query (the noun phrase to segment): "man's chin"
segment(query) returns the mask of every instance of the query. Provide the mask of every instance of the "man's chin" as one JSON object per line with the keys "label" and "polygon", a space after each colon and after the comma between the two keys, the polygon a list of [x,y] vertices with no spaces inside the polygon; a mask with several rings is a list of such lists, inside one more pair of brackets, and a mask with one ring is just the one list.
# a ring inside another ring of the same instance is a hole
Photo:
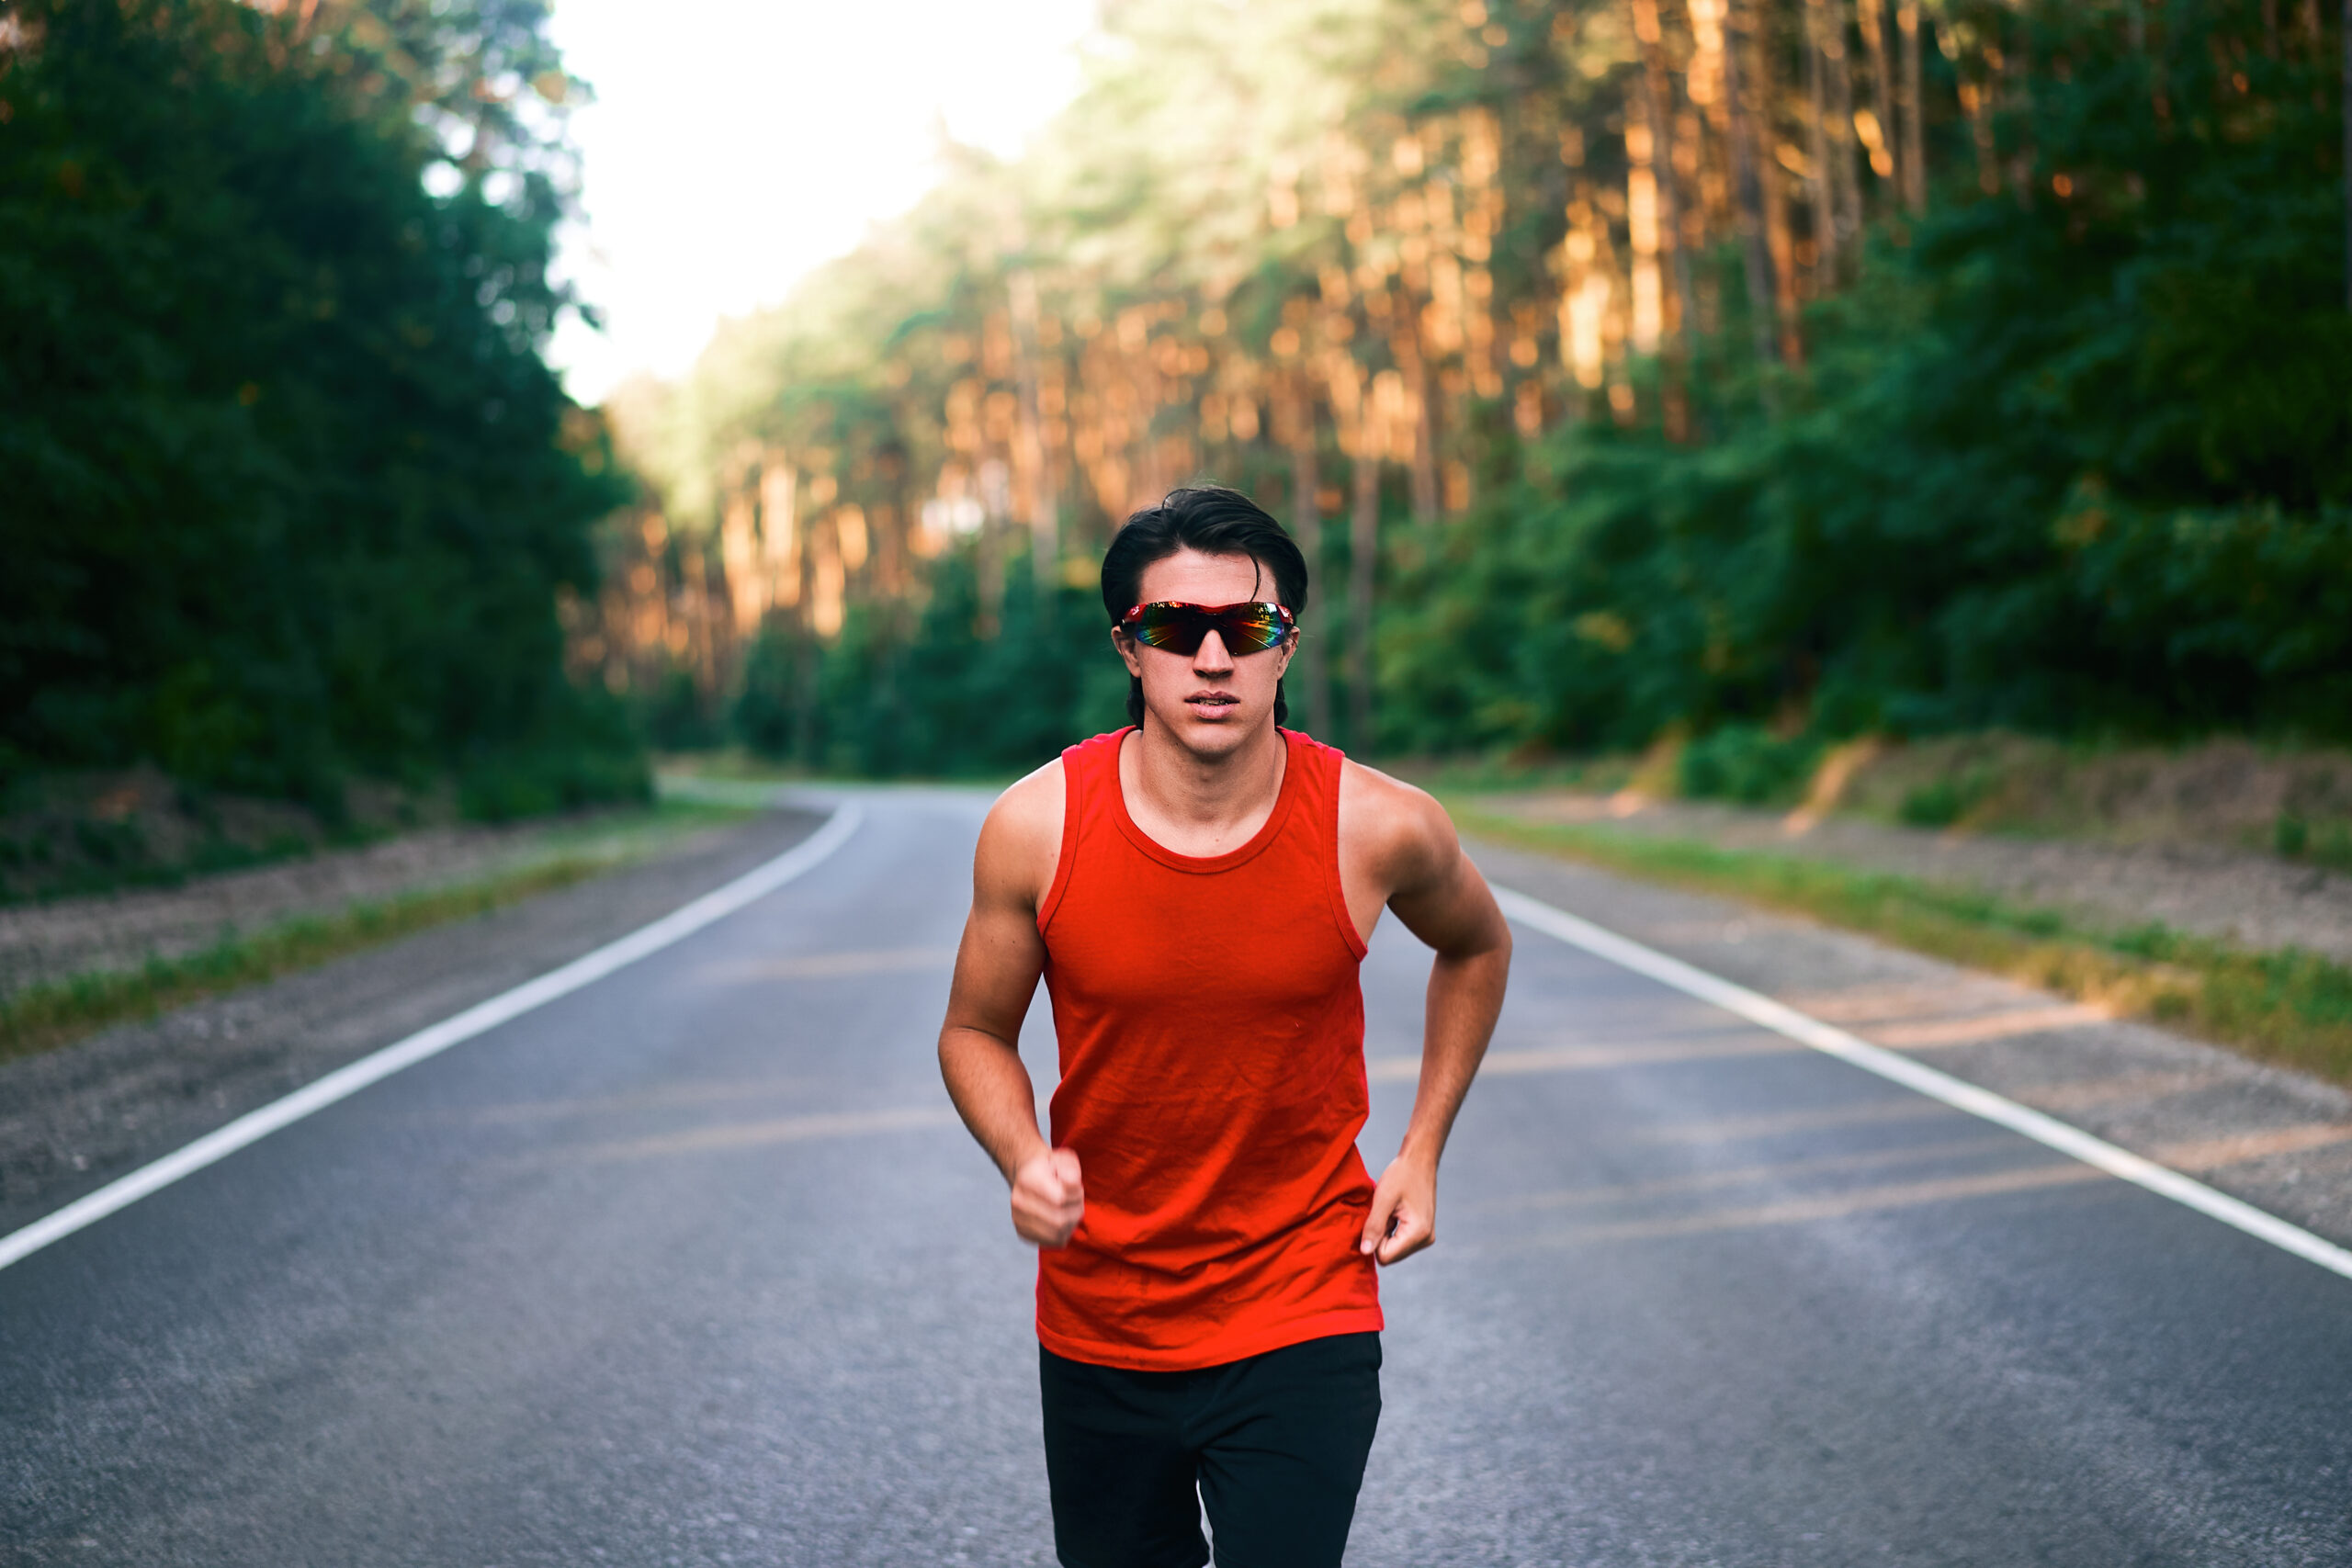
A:
{"label": "man's chin", "polygon": [[1248,716],[1238,705],[1204,711],[1187,704],[1178,716],[1161,716],[1172,738],[1188,750],[1202,755],[1221,755],[1238,748],[1271,724],[1271,716],[1262,712]]}

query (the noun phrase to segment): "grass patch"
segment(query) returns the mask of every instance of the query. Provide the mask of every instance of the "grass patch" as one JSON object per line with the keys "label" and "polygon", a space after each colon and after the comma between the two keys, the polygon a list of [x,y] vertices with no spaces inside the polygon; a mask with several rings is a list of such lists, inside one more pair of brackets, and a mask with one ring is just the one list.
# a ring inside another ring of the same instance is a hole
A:
{"label": "grass patch", "polygon": [[1975,890],[1761,852],[1727,850],[1696,840],[1627,836],[1584,824],[1529,824],[1454,798],[1446,804],[1464,829],[1503,842],[1675,886],[1731,896],[1894,942],[1916,951],[2054,990],[2077,999],[2178,1027],[2269,1061],[2352,1084],[2352,968],[2297,949],[2256,952],[2154,923],[2124,929],[2092,928],[2048,908],[2013,903]]}
{"label": "grass patch", "polygon": [[249,934],[230,933],[206,948],[175,957],[152,957],[139,968],[98,971],[26,987],[0,999],[0,1060],[38,1054],[123,1021],[150,1018],[180,1006],[287,975],[448,922],[490,912],[640,861],[684,833],[752,814],[739,808],[705,803],[664,803],[649,811],[550,829],[540,858],[464,883],[424,888],[352,905],[334,914],[297,918]]}
{"label": "grass patch", "polygon": [[1432,757],[1380,757],[1377,766],[1430,790],[1474,791],[1566,788],[1603,795],[1628,786],[1644,765],[1644,756],[1633,752],[1576,757],[1500,752],[1489,755],[1450,754]]}
{"label": "grass patch", "polygon": [[2297,816],[2283,813],[2275,823],[2272,848],[2282,858],[2302,860],[2340,872],[2352,872],[2352,823],[2337,822],[2315,825]]}

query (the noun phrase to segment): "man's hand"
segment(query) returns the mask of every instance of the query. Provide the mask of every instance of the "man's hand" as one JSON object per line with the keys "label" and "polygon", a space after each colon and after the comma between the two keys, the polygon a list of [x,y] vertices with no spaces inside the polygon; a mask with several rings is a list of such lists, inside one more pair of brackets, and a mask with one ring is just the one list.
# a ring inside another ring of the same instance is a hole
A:
{"label": "man's hand", "polygon": [[1038,1153],[1020,1167],[1012,1182],[1011,1207],[1015,1231],[1025,1241],[1046,1249],[1066,1246],[1083,1214],[1083,1198],[1079,1157],[1073,1150],[1059,1148]]}
{"label": "man's hand", "polygon": [[1433,1244],[1436,1176],[1435,1166],[1402,1155],[1388,1164],[1379,1179],[1361,1240],[1361,1250],[1382,1265],[1391,1265]]}

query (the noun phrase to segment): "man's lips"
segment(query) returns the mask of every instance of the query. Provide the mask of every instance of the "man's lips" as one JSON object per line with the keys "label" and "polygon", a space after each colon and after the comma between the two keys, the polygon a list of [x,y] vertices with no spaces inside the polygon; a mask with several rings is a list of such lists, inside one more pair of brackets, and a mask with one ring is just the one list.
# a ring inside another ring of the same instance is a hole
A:
{"label": "man's lips", "polygon": [[1239,705],[1239,699],[1229,694],[1218,693],[1206,693],[1195,694],[1185,699],[1187,704],[1203,712],[1221,712]]}

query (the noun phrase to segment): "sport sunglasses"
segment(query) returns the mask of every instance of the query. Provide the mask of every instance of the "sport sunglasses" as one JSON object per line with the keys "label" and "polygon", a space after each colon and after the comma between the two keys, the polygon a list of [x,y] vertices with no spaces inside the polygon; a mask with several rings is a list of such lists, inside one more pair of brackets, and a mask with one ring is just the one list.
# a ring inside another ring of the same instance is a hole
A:
{"label": "sport sunglasses", "polygon": [[1210,629],[1216,630],[1227,651],[1236,657],[1265,651],[1281,644],[1295,626],[1292,611],[1274,602],[1247,602],[1214,606],[1177,602],[1155,602],[1134,605],[1116,622],[1117,627],[1146,646],[1189,656],[1196,652]]}

